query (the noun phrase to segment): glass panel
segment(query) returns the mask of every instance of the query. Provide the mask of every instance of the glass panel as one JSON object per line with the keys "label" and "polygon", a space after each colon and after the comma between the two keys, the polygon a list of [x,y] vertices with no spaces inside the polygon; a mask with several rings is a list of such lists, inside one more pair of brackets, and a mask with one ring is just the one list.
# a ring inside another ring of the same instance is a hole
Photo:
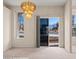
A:
{"label": "glass panel", "polygon": [[48,18],[40,18],[40,46],[48,46],[48,28],[47,30],[48,24]]}
{"label": "glass panel", "polygon": [[49,28],[48,26],[49,32],[49,46],[52,47],[57,46],[58,48],[59,44],[59,32],[58,34],[59,28],[59,21],[62,19],[58,17],[51,17],[53,18],[49,18]]}
{"label": "glass panel", "polygon": [[17,27],[17,39],[23,39],[24,37],[24,14],[20,12],[19,14],[18,12],[18,16]]}
{"label": "glass panel", "polygon": [[76,15],[72,15],[72,36],[76,36]]}
{"label": "glass panel", "polygon": [[59,18],[57,17],[51,17],[53,18],[49,18],[49,34],[55,34],[53,33],[58,34],[58,29],[59,23],[58,25],[59,21]]}

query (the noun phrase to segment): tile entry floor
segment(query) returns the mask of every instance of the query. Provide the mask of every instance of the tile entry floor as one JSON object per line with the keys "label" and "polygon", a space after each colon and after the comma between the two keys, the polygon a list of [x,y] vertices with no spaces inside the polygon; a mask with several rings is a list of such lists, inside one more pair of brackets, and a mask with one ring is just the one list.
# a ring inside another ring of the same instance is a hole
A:
{"label": "tile entry floor", "polygon": [[71,53],[73,54],[67,52],[67,50],[66,52],[64,48],[54,47],[42,47],[40,48],[13,48],[5,52],[4,53],[4,59],[77,59],[75,57],[75,53]]}

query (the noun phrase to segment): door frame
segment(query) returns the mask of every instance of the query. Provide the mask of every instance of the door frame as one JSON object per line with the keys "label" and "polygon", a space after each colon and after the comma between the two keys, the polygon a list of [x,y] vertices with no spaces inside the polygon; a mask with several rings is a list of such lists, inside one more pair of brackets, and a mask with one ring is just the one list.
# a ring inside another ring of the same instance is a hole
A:
{"label": "door frame", "polygon": [[[36,16],[36,47],[39,48],[40,46],[40,18],[53,18],[51,17],[46,17]],[[49,34],[48,36],[48,47],[49,45]],[[60,48],[60,40],[59,40],[58,41],[59,45],[58,45]],[[59,27],[58,29],[58,34],[59,32]],[[58,17],[58,16],[57,15],[57,17]],[[59,36],[58,38],[59,39]]]}

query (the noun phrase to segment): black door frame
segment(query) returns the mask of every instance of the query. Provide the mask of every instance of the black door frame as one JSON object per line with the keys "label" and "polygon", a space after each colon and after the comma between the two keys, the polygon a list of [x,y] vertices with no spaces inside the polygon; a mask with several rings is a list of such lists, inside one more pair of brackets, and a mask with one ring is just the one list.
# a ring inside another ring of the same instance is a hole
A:
{"label": "black door frame", "polygon": [[40,46],[40,24],[39,26],[40,22],[40,16],[36,16],[36,47],[39,48]]}
{"label": "black door frame", "polygon": [[40,46],[40,16],[36,16],[36,47],[39,48]]}

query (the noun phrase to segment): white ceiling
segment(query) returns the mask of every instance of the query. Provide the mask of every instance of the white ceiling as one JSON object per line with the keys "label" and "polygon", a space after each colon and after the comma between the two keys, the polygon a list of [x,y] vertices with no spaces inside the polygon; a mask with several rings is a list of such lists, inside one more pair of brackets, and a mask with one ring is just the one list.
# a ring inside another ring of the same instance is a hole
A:
{"label": "white ceiling", "polygon": [[[55,5],[56,6],[60,6],[65,4],[66,0],[29,0],[35,3],[36,5],[41,6],[51,6]],[[21,3],[25,1],[28,1],[26,0],[3,0],[4,4],[12,6],[20,6]]]}

